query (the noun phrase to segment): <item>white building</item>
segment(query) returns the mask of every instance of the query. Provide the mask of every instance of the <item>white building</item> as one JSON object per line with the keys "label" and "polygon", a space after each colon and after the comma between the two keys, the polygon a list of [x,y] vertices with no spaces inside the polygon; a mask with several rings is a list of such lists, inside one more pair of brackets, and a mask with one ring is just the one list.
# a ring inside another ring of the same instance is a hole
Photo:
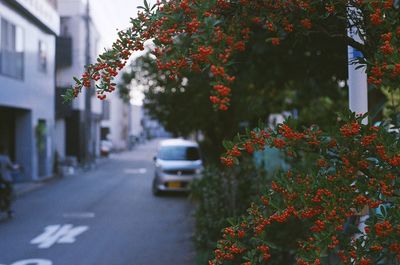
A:
{"label": "white building", "polygon": [[138,137],[143,136],[144,136],[144,133],[142,125],[143,121],[143,106],[133,105],[134,104],[130,105],[130,135]]}
{"label": "white building", "polygon": [[5,148],[12,160],[22,165],[24,169],[22,177],[28,180],[37,179],[52,175],[54,147],[54,124],[55,120],[54,105],[55,71],[55,57],[56,37],[59,33],[59,19],[54,1],[46,0],[0,0],[0,131],[0,145]]}
{"label": "white building", "polygon": [[141,125],[143,129],[143,134],[146,139],[161,138],[165,138],[172,137],[171,133],[167,132],[163,126],[156,120],[150,117],[147,110],[143,108],[142,107],[141,120]]}
{"label": "white building", "polygon": [[104,102],[103,115],[103,120],[101,123],[101,136],[102,140],[108,140],[112,142],[112,146],[115,151],[120,151],[124,150],[128,148],[129,132],[129,116],[130,106],[126,103],[119,97],[118,92],[114,92],[109,94],[106,101]]}
{"label": "white building", "polygon": [[[99,45],[100,35],[90,16],[88,9],[86,0],[58,0],[58,11],[60,15],[60,34],[57,45],[57,80],[56,133],[58,140],[56,144],[57,153],[62,160],[65,156],[76,157],[79,162],[87,162],[92,160],[100,154],[100,123],[102,116],[102,102],[97,99],[94,94],[94,89],[89,90],[85,89],[83,93],[69,105],[63,104],[60,96],[69,88],[74,84],[73,77],[80,77],[84,70],[84,66],[89,60],[91,63],[95,61],[99,53]],[[87,91],[92,91],[91,99],[88,103],[85,95]]]}

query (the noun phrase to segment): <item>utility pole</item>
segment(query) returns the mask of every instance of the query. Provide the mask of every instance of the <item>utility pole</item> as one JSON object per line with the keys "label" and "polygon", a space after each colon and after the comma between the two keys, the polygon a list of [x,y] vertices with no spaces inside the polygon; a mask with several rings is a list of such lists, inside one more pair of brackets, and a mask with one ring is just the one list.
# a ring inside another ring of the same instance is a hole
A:
{"label": "utility pole", "polygon": [[[348,70],[349,102],[349,109],[357,114],[364,114],[368,112],[368,86],[367,81],[366,66],[355,69],[361,65],[352,63],[358,57],[363,57],[361,52],[354,48],[348,45]],[[348,9],[349,23],[348,36],[359,43],[363,44],[364,42],[360,36],[363,35],[358,25],[354,25],[355,21],[351,21],[351,17],[360,15],[360,17],[355,19],[359,20],[363,19],[359,13],[359,10],[354,7],[349,7]],[[369,121],[364,118],[363,123],[365,124]]]}
{"label": "utility pole", "polygon": [[[354,63],[354,60],[363,56],[362,52],[353,47],[348,46],[348,68],[349,104],[349,109],[357,114],[364,114],[368,112],[368,84],[367,79],[366,66],[360,67],[360,64]],[[358,43],[364,44],[364,40],[362,38],[364,32],[360,25],[363,18],[362,14],[359,9],[358,9],[350,4],[347,10],[348,14],[348,36]],[[358,227],[361,232],[365,232],[366,222],[369,218],[369,207],[365,207],[358,214],[360,217]],[[362,120],[362,124],[368,124],[368,119],[366,118]],[[354,236],[356,238],[361,237],[360,232]]]}
{"label": "utility pole", "polygon": [[[87,167],[93,160],[92,139],[93,136],[92,131],[93,122],[92,121],[91,100],[92,92],[92,82],[91,87],[85,90],[85,101],[84,124],[84,131],[85,135],[84,137],[85,141],[84,144],[84,163]],[[84,16],[86,37],[85,44],[85,64],[88,65],[91,63],[91,34],[90,24],[91,20],[90,15],[90,0],[87,0],[86,4],[86,8]]]}

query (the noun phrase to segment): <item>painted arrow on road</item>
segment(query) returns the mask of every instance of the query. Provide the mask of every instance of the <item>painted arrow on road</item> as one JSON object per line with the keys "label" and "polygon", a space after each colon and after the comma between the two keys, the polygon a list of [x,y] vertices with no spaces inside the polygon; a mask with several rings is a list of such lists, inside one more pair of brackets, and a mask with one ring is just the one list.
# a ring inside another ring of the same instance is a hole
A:
{"label": "painted arrow on road", "polygon": [[75,242],[77,237],[81,234],[88,230],[88,226],[80,226],[74,227],[70,223],[65,225],[52,225],[45,227],[44,232],[35,238],[31,240],[30,244],[37,244],[39,248],[44,249],[49,248],[55,244],[60,243],[66,243],[70,244]]}

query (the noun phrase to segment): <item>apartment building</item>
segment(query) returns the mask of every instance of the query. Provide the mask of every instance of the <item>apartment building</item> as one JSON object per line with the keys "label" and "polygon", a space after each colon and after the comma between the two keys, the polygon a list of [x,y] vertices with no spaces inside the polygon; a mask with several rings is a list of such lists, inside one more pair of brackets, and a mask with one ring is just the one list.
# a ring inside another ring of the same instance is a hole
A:
{"label": "apartment building", "polygon": [[99,101],[94,94],[94,89],[87,90],[70,104],[63,103],[61,95],[74,84],[73,76],[79,77],[83,73],[85,64],[95,61],[99,53],[99,46],[100,34],[95,25],[91,17],[90,8],[86,0],[57,0],[57,6],[60,17],[60,35],[57,40],[57,66],[56,75],[57,79],[56,90],[56,134],[57,138],[56,147],[57,153],[61,160],[67,157],[75,157],[79,162],[84,164],[92,162],[96,157],[100,155],[100,124],[102,117],[103,102]]}
{"label": "apartment building", "polygon": [[10,157],[14,161],[24,167],[20,178],[27,180],[34,180],[50,176],[53,168],[55,110],[54,106],[56,36],[58,36],[60,21],[55,1],[45,0],[0,0],[0,145]]}

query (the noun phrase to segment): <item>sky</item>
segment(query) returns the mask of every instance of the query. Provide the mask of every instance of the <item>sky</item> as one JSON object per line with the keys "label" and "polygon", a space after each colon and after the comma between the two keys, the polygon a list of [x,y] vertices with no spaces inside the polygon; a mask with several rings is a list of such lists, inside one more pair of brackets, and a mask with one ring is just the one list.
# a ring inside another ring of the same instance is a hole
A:
{"label": "sky", "polygon": [[[95,22],[102,36],[102,41],[101,39],[102,46],[110,47],[113,42],[117,37],[117,29],[121,30],[129,27],[130,17],[136,17],[137,11],[137,6],[143,6],[143,0],[90,0],[91,7],[91,11]],[[155,0],[150,0],[149,3],[155,3]]]}
{"label": "sky", "polygon": [[[143,0],[90,0],[92,16],[97,27],[101,35],[100,47],[100,51],[110,47],[117,37],[117,29],[121,30],[129,27],[130,17],[136,17],[138,11],[137,6],[143,6]],[[131,94],[132,97],[131,104],[136,105],[141,105],[144,98],[143,92],[138,88],[133,88]],[[148,4],[154,4],[157,0],[148,0]],[[134,54],[133,57],[135,57],[139,54]]]}

